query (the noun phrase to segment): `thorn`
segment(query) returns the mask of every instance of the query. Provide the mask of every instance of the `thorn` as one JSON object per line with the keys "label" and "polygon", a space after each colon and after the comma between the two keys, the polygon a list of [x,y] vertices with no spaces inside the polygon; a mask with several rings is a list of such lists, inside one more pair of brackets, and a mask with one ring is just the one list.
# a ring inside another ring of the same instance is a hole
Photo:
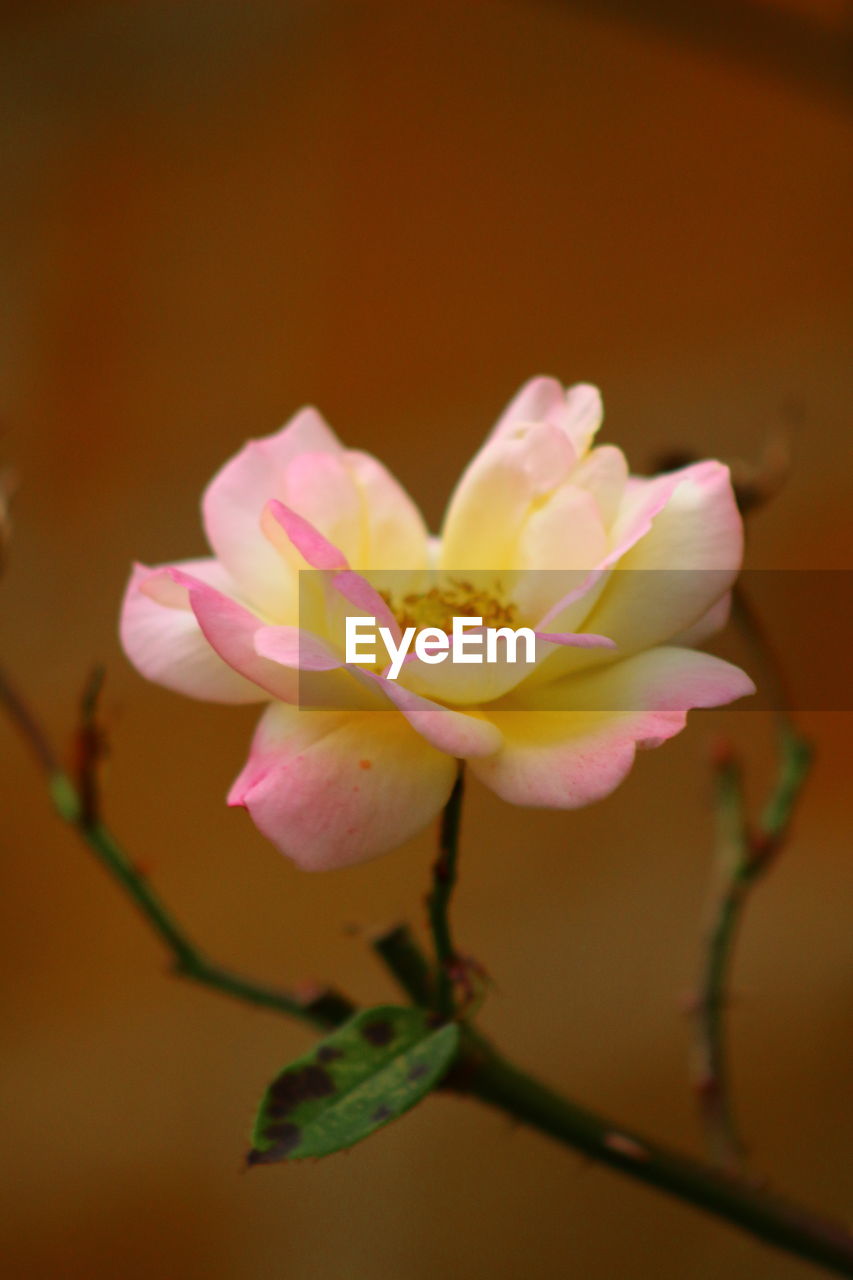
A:
{"label": "thorn", "polygon": [[693,1082],[693,1089],[695,1094],[700,1098],[707,1101],[716,1100],[719,1096],[719,1082],[716,1077],[709,1073],[705,1073],[695,1078]]}
{"label": "thorn", "polygon": [[648,1151],[631,1137],[617,1132],[611,1132],[604,1137],[604,1146],[609,1149],[632,1160],[639,1162],[647,1161],[649,1157]]}
{"label": "thorn", "polygon": [[776,848],[778,842],[776,837],[771,833],[763,831],[755,831],[751,833],[749,841],[750,859],[753,864],[760,864],[768,860]]}
{"label": "thorn", "polygon": [[710,758],[712,767],[720,771],[730,768],[736,763],[737,758],[734,746],[730,739],[720,735],[710,745]]}
{"label": "thorn", "polygon": [[688,991],[677,997],[676,1001],[679,1012],[685,1017],[695,1017],[703,1010],[705,1002],[702,996],[697,991]]}
{"label": "thorn", "polygon": [[296,982],[293,986],[293,993],[296,998],[301,1004],[308,1005],[321,998],[327,992],[327,987],[320,983],[314,979],[303,979]]}

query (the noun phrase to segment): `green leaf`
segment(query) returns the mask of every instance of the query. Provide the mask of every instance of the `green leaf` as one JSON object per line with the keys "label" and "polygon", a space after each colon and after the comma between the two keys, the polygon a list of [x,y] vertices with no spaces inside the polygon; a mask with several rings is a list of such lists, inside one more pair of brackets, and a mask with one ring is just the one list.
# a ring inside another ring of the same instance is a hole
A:
{"label": "green leaf", "polygon": [[392,1006],[380,1006],[360,1012],[279,1074],[266,1091],[256,1119],[248,1162],[254,1164],[323,1156],[351,1146],[408,1110],[435,1086],[449,1066],[457,1050],[460,1028],[453,1022],[434,1028],[424,1010]]}

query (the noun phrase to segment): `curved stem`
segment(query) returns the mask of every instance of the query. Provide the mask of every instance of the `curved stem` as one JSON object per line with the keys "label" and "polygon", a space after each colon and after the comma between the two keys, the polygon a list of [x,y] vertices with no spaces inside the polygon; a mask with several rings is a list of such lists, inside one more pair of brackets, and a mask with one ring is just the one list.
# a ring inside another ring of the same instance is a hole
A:
{"label": "curved stem", "polygon": [[95,773],[101,740],[94,730],[95,703],[100,676],[90,681],[83,699],[83,717],[77,740],[78,754],[76,783],[62,768],[35,716],[0,668],[0,701],[46,774],[53,802],[60,816],[74,828],[109,874],[115,879],[172,955],[174,973],[242,1001],[289,1015],[324,1030],[337,1025],[356,1010],[354,1004],[332,989],[321,989],[304,997],[252,980],[208,960],[173,917],[149,883],[99,817]]}
{"label": "curved stem", "polygon": [[715,879],[708,929],[695,1004],[696,1035],[694,1051],[696,1091],[712,1157],[722,1167],[732,1171],[742,1163],[743,1151],[734,1120],[725,1038],[729,980],[742,914],[756,881],[768,869],[783,845],[812,761],[812,747],[794,726],[788,709],[790,705],[784,673],[760,619],[739,583],[733,591],[733,616],[748,643],[765,689],[770,693],[777,721],[778,764],[776,780],[756,830],[748,819],[744,801],[741,766],[731,747],[721,750],[715,763],[715,793],[717,824]]}

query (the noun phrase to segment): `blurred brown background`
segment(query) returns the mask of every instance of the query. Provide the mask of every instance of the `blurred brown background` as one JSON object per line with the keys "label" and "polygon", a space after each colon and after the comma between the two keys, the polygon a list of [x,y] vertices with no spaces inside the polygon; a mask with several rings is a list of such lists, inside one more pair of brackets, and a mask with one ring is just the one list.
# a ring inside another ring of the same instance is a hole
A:
{"label": "blurred brown background", "polygon": [[[332,977],[362,1000],[394,994],[355,930],[420,916],[432,834],[369,866],[312,878],[283,861],[222,797],[241,764],[256,712],[195,704],[143,683],[119,654],[116,608],[131,557],[154,563],[204,552],[197,507],[202,485],[247,436],[268,433],[304,401],[316,401],[346,440],[383,456],[436,523],[455,476],[517,384],[537,371],[601,384],[608,427],[638,468],[665,447],[751,458],[780,424],[792,435],[796,468],[786,493],[754,523],[752,565],[849,568],[851,456],[842,357],[849,289],[840,3],[682,5],[696,24],[667,4],[166,2],[5,5],[2,32],[2,458],[21,474],[13,558],[2,589],[1,652],[60,737],[68,732],[81,679],[97,657],[109,663],[109,818],[180,917],[215,957],[270,978]],[[813,1273],[727,1228],[459,1100],[435,1098],[346,1157],[239,1175],[253,1106],[271,1074],[310,1043],[299,1027],[165,978],[162,952],[88,856],[50,814],[33,767],[2,723],[3,1179],[3,1274],[12,1277],[184,1277],[215,1280],[551,1276],[787,1280]],[[612,800],[572,816],[515,810],[472,787],[466,819],[457,934],[496,978],[482,1022],[514,1056],[577,1096],[665,1139],[700,1149],[687,1079],[688,1030],[678,1005],[693,976],[709,863],[708,740],[726,730],[743,739],[756,796],[769,777],[771,737],[761,713],[698,713],[686,735],[646,757]],[[732,1024],[738,1104],[757,1168],[790,1192],[843,1217],[852,1212],[849,715],[806,715],[821,756],[789,849],[752,904],[739,957]]]}

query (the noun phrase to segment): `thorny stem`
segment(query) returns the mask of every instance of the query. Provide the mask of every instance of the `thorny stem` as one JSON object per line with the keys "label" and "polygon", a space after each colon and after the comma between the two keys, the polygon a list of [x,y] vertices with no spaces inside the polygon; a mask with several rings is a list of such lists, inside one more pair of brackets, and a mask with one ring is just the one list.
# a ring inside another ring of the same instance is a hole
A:
{"label": "thorny stem", "polygon": [[741,768],[733,753],[720,752],[715,770],[717,822],[716,882],[712,895],[710,919],[702,962],[695,1008],[696,1025],[694,1081],[710,1153],[716,1163],[732,1172],[741,1165],[742,1150],[733,1114],[728,1078],[725,1027],[726,988],[729,965],[747,887],[744,871],[749,857],[744,823]]}
{"label": "thorny stem", "polygon": [[435,1008],[440,1017],[451,1017],[454,1011],[454,991],[453,970],[458,958],[453,944],[449,915],[449,908],[457,876],[458,845],[464,782],[462,763],[449,799],[442,814],[439,838],[439,851],[432,868],[432,886],[427,901],[429,921],[435,950],[436,976]]}
{"label": "thorny stem", "polygon": [[853,1276],[853,1238],[843,1226],[819,1217],[800,1206],[624,1128],[551,1090],[548,1086],[512,1065],[473,1031],[465,1029],[461,1059],[454,1070],[460,1090],[494,1106],[515,1118],[595,1160],[742,1228],[767,1243],[845,1276]]}
{"label": "thorny stem", "polygon": [[755,881],[768,869],[787,837],[794,810],[811,765],[812,747],[793,725],[788,710],[789,703],[783,673],[758,616],[738,584],[733,594],[733,614],[761,671],[762,682],[771,695],[777,717],[779,761],[776,782],[756,830],[745,813],[741,768],[731,748],[720,752],[715,763],[717,830],[715,877],[707,936],[695,1002],[695,1086],[711,1155],[718,1165],[732,1172],[742,1164],[743,1151],[733,1114],[725,1036],[725,1021],[730,975],[742,915]]}
{"label": "thorny stem", "polygon": [[77,739],[77,783],[62,769],[40,725],[4,673],[0,669],[0,701],[47,775],[50,792],[59,815],[76,830],[102,865],[119,884],[171,954],[175,974],[254,1005],[285,1013],[326,1031],[355,1010],[349,999],[332,990],[316,991],[304,998],[247,978],[208,960],[173,918],[140,869],[136,867],[98,815],[95,774],[101,739],[95,725],[95,701],[100,682],[97,674],[90,683],[84,696],[82,723]]}
{"label": "thorny stem", "polygon": [[[842,1275],[853,1277],[853,1239],[842,1226],[813,1215],[808,1211],[632,1132],[563,1097],[510,1063],[472,1027],[463,1023],[461,1052],[443,1087],[476,1098],[594,1160],[655,1187],[743,1229],[762,1240]],[[339,1025],[354,1011],[350,1001],[332,991],[307,1002],[242,977],[209,962],[189,940],[101,822],[83,824],[80,797],[72,780],[60,768],[37,722],[0,671],[0,699],[47,774],[57,810],[78,832],[139,909],[141,914],[173,954],[177,973],[234,997],[302,1020],[323,1029]],[[432,993],[428,963],[404,925],[374,940],[374,948],[416,1003],[422,1004]],[[461,788],[458,783],[449,803],[444,830],[454,857],[458,831]]]}
{"label": "thorny stem", "polygon": [[[627,1128],[553,1091],[549,1086],[515,1066],[470,1024],[463,1022],[460,1054],[440,1089],[478,1099],[593,1160],[654,1187],[742,1229],[764,1242],[844,1276],[853,1276],[853,1238],[843,1225],[823,1218],[740,1177],[729,1175]],[[384,936],[393,941],[374,947],[414,1004],[424,1004],[425,991],[421,977],[428,969],[427,961],[407,927],[401,924]]]}

